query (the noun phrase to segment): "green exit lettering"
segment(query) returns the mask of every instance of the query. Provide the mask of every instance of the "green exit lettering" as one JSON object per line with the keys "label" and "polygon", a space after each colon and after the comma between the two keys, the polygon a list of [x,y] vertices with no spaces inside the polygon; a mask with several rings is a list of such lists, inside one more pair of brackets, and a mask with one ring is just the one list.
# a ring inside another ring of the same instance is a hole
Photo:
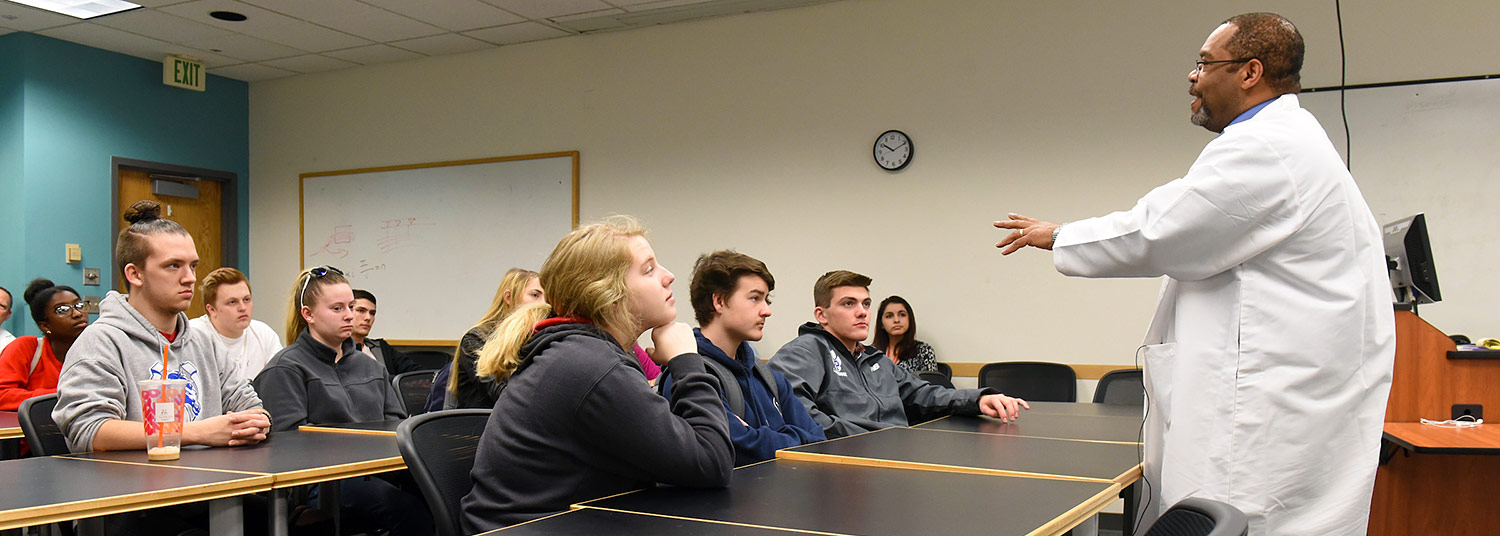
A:
{"label": "green exit lettering", "polygon": [[185,62],[181,60],[175,60],[175,74],[174,81],[184,85],[195,86],[199,85],[199,78],[201,65],[192,63]]}

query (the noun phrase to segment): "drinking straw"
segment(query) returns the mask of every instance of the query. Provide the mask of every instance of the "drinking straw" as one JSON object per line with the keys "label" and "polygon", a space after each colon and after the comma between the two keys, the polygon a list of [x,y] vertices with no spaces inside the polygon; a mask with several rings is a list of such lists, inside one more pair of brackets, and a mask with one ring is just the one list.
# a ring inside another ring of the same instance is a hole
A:
{"label": "drinking straw", "polygon": [[[159,403],[167,401],[167,395],[165,387],[165,380],[167,379],[168,363],[168,345],[164,343],[163,350],[162,383],[160,389]],[[162,448],[164,444],[163,427],[162,423],[158,423],[158,448]]]}

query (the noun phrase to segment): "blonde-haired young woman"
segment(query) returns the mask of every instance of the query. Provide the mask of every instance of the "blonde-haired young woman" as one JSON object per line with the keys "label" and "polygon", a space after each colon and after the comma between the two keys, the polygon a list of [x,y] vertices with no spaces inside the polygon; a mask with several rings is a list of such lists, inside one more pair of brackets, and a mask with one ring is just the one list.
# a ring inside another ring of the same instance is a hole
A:
{"label": "blonde-haired young woman", "polygon": [[[444,369],[450,369],[448,381],[434,389],[444,391],[442,409],[465,408],[493,408],[502,385],[487,378],[479,378],[475,372],[480,351],[499,322],[521,306],[543,301],[545,295],[537,272],[513,267],[505,274],[487,311],[481,320],[463,335],[451,363]],[[437,376],[443,377],[441,370]]]}
{"label": "blonde-haired young woman", "polygon": [[[707,373],[690,328],[676,320],[675,300],[670,288],[675,276],[659,264],[642,227],[629,217],[618,217],[569,232],[557,245],[542,267],[539,281],[546,290],[546,303],[527,305],[502,320],[479,355],[478,374],[507,382],[480,440],[474,466],[474,489],[462,500],[464,533],[480,532],[566,510],[572,503],[660,483],[680,486],[717,487],[727,486],[733,464],[733,450],[716,378]],[[653,358],[675,378],[672,404],[652,390],[629,348],[649,328],[656,350]]]}

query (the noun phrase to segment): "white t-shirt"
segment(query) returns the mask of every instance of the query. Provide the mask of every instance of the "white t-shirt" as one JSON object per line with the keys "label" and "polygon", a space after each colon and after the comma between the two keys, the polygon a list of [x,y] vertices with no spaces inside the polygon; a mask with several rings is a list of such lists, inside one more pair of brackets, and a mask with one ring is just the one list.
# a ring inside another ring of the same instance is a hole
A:
{"label": "white t-shirt", "polygon": [[10,342],[17,338],[7,330],[0,328],[0,350],[7,346]]}
{"label": "white t-shirt", "polygon": [[236,374],[247,381],[253,381],[266,364],[283,346],[279,337],[271,327],[263,322],[252,319],[249,325],[239,338],[225,337],[216,331],[208,317],[204,315],[190,320],[191,328],[209,336],[221,345],[227,357],[234,363]]}

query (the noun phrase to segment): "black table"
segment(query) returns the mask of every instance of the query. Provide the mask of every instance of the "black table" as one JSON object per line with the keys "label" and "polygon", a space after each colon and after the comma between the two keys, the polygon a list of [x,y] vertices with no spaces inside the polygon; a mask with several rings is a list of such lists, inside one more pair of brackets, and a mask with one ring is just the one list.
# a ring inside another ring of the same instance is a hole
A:
{"label": "black table", "polygon": [[1060,402],[1029,402],[1030,410],[1023,410],[1022,415],[1023,420],[1029,415],[1058,415],[1104,417],[1116,417],[1133,419],[1138,422],[1143,420],[1144,410],[1141,406],[1112,405],[1107,404]]}
{"label": "black table", "polygon": [[971,433],[913,428],[890,428],[878,431],[777,451],[778,459],[996,475],[1004,475],[1117,483],[1125,487],[1138,479],[1141,473],[1139,446],[1134,445]]}
{"label": "black table", "polygon": [[145,452],[135,452],[141,463],[110,463],[66,457],[40,457],[0,462],[0,474],[4,474],[4,485],[0,485],[0,529],[5,529],[100,516],[192,502],[233,498],[245,494],[271,490],[272,476],[222,471],[176,469],[145,463]]}
{"label": "black table", "polygon": [[1043,413],[1026,413],[1019,419],[1010,423],[1004,423],[997,419],[985,416],[948,416],[912,427],[927,430],[939,430],[1012,436],[1075,440],[1136,445],[1140,436],[1142,421],[1138,418],[1134,419],[1114,416],[1049,414]]}
{"label": "black table", "polygon": [[242,447],[208,448],[189,447],[182,449],[180,460],[168,462],[146,462],[144,451],[102,452],[72,455],[79,458],[130,464],[240,472],[272,476],[270,526],[274,535],[285,536],[287,529],[287,490],[302,485],[330,482],[361,476],[404,469],[405,465],[400,455],[393,435],[283,431],[274,433],[269,440],[256,445]]}
{"label": "black table", "polygon": [[382,421],[336,424],[327,424],[305,425],[300,426],[299,430],[307,432],[352,433],[362,433],[366,434],[395,436],[397,428],[404,420],[388,420]]}
{"label": "black table", "polygon": [[963,534],[1020,535],[1033,534],[1061,534],[1110,504],[1120,487],[1113,483],[1013,477],[776,460],[738,468],[728,488],[712,490],[662,487],[622,494],[583,503],[577,507],[749,525],[754,527],[864,535]]}
{"label": "black table", "polygon": [[603,534],[623,536],[769,536],[807,534],[803,532],[755,527],[747,525],[684,519],[643,514],[585,508],[561,513],[524,523],[484,533],[488,535],[520,536],[531,535],[570,535],[589,536]]}

